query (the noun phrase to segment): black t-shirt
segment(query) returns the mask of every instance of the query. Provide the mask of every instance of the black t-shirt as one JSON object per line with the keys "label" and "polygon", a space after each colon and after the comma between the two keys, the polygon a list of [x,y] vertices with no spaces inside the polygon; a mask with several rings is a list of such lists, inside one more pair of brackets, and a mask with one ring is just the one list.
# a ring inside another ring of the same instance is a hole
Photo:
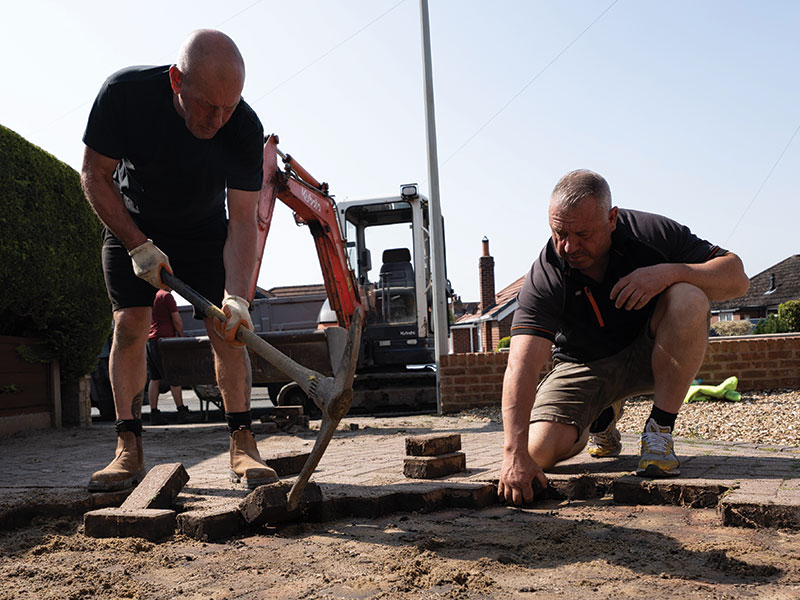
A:
{"label": "black t-shirt", "polygon": [[607,270],[603,282],[598,282],[571,268],[556,252],[552,239],[548,242],[531,268],[518,295],[519,303],[513,318],[511,335],[528,334],[548,339],[555,343],[554,358],[572,362],[587,362],[615,354],[633,342],[647,324],[656,304],[656,297],[640,310],[617,309],[610,297],[611,290],[618,280],[638,268],[664,263],[702,263],[714,257],[724,255],[726,251],[694,235],[689,228],[663,216],[637,211],[620,209],[612,240]]}
{"label": "black t-shirt", "polygon": [[161,234],[199,234],[208,229],[219,231],[219,223],[225,221],[225,188],[260,191],[263,177],[263,128],[256,114],[244,100],[240,101],[229,121],[208,141],[193,136],[174,107],[167,66],[153,67],[130,67],[117,72],[105,81],[92,107],[83,140],[86,145],[102,155],[119,160],[114,179],[135,222],[149,236]]}

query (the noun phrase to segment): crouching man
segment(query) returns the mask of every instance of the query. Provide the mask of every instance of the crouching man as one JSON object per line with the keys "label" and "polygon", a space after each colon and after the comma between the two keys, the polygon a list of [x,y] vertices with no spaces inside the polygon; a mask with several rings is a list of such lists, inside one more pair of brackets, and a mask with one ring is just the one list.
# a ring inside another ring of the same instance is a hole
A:
{"label": "crouching man", "polygon": [[[589,443],[589,454],[598,458],[618,455],[622,449],[616,425],[626,398],[643,393],[654,393],[653,408],[644,426],[637,474],[646,477],[671,477],[679,475],[679,462],[673,448],[672,431],[686,392],[703,361],[709,329],[709,300],[722,300],[743,295],[750,284],[738,256],[697,237],[685,226],[659,215],[612,207],[610,188],[603,177],[586,169],[565,174],[551,193],[548,215],[552,236],[531,267],[521,290],[511,332],[511,344],[503,391],[504,456],[498,488],[500,498],[518,505],[533,500],[533,479],[546,486],[544,471],[580,452]],[[538,383],[539,373],[552,356],[555,367]]]}

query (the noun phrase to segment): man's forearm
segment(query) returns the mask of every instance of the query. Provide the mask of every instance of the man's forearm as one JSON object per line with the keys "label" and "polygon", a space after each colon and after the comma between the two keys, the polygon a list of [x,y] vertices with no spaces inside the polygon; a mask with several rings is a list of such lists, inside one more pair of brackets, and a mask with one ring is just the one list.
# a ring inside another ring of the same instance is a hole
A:
{"label": "man's forearm", "polygon": [[91,206],[102,222],[120,239],[127,249],[131,250],[145,242],[147,238],[135,224],[124,204],[118,190],[112,183],[84,178],[84,193]]}
{"label": "man's forearm", "polygon": [[223,257],[226,274],[225,289],[226,293],[246,298],[249,291],[250,284],[256,260],[257,230],[255,223],[251,227],[246,225],[242,226],[235,226],[229,223],[228,236],[223,253]]}
{"label": "man's forearm", "polygon": [[502,399],[502,410],[504,433],[504,446],[506,453],[527,453],[531,411],[534,404],[540,373],[550,356],[552,341],[535,336],[519,335],[511,338],[511,346],[506,370],[504,376]]}
{"label": "man's forearm", "polygon": [[535,391],[538,378],[538,372],[533,376],[530,369],[521,368],[510,360],[504,376],[502,399],[502,417],[504,433],[504,448],[506,452],[527,452],[528,438],[531,411],[535,398]]}
{"label": "man's forearm", "polygon": [[713,259],[703,263],[674,265],[678,270],[678,276],[677,281],[682,281],[694,285],[702,290],[711,301],[718,301],[738,297],[746,293],[749,286],[749,281],[745,273],[741,260],[733,252]]}
{"label": "man's forearm", "polygon": [[95,152],[87,146],[84,151],[84,158],[81,171],[81,182],[84,193],[91,206],[100,219],[122,242],[129,251],[145,242],[147,238],[134,222],[124,203],[122,196],[113,181],[114,174],[118,161]]}

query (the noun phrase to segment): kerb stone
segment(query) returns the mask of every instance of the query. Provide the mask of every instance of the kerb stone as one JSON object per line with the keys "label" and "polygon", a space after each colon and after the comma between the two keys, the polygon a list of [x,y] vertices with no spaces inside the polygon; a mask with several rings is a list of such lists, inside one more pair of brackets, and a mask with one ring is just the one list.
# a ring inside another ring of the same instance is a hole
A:
{"label": "kerb stone", "polygon": [[122,504],[120,509],[168,509],[172,504],[189,479],[189,475],[181,463],[159,464],[152,468]]}
{"label": "kerb stone", "polygon": [[138,509],[106,508],[87,512],[84,516],[84,532],[86,536],[99,538],[118,537],[140,537],[151,541],[155,541],[172,535],[176,528],[176,511],[164,509]]}
{"label": "kerb stone", "polygon": [[725,525],[758,528],[762,527],[800,529],[800,506],[796,503],[783,503],[776,502],[771,498],[734,491],[722,499],[717,507],[717,511]]}
{"label": "kerb stone", "polygon": [[424,479],[430,479],[442,477],[456,473],[465,470],[466,466],[466,458],[464,452],[455,452],[438,456],[423,456],[407,457],[404,461],[404,475],[409,478]]}
{"label": "kerb stone", "polygon": [[267,523],[274,523],[301,519],[307,512],[317,509],[323,499],[321,490],[317,484],[309,482],[306,486],[301,497],[299,507],[293,511],[288,511],[286,506],[287,496],[292,486],[292,482],[278,482],[258,487],[243,500],[239,508],[243,518],[248,525],[257,527]]}
{"label": "kerb stone", "polygon": [[310,452],[290,452],[276,455],[272,457],[265,457],[264,459],[266,464],[277,472],[280,477],[284,476],[298,474],[301,470],[310,454]]}
{"label": "kerb stone", "polygon": [[178,531],[191,538],[203,541],[214,540],[228,537],[238,534],[244,527],[244,519],[236,506],[216,509],[183,512],[177,516],[177,523]]}
{"label": "kerb stone", "polygon": [[429,435],[409,437],[405,438],[406,456],[435,456],[454,453],[461,449],[461,438],[460,434],[441,435],[442,434],[433,434]]}

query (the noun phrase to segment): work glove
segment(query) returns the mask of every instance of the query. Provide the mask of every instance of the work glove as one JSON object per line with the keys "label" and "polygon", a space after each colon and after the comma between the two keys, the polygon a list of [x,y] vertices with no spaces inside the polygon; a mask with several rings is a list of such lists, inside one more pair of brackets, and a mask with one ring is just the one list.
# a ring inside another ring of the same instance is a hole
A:
{"label": "work glove", "polygon": [[168,257],[149,239],[129,252],[132,261],[135,275],[145,280],[156,288],[171,289],[161,280],[161,270],[163,266],[172,275],[172,271]]}
{"label": "work glove", "polygon": [[252,331],[253,326],[249,311],[249,304],[243,297],[232,295],[226,295],[223,300],[222,306],[222,310],[227,317],[227,321],[223,322],[216,320],[214,322],[214,328],[216,333],[227,342],[235,346],[244,346],[244,344],[235,339],[240,325]]}

